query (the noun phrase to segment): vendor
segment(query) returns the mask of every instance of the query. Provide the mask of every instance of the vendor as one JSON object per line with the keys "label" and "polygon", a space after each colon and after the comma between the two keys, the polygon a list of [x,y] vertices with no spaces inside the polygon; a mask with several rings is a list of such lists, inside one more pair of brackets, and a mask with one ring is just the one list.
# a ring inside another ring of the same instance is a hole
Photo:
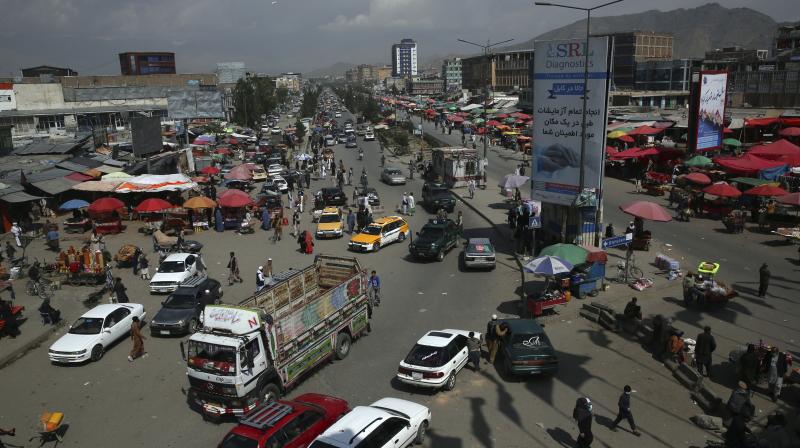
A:
{"label": "vendor", "polygon": [[644,232],[644,222],[642,218],[636,217],[635,217],[633,222],[634,228],[634,235],[638,237],[639,236]]}

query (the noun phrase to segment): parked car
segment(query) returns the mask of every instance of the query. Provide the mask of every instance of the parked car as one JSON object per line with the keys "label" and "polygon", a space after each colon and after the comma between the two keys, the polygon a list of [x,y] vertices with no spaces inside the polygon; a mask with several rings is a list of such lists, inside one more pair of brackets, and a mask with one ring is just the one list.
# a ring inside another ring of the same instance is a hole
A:
{"label": "parked car", "polygon": [[355,408],[330,427],[312,442],[309,448],[396,448],[403,448],[415,444],[422,444],[431,421],[431,412],[427,407],[410,401],[394,398],[383,398],[367,406],[359,406]]}
{"label": "parked car", "polygon": [[106,349],[117,340],[129,334],[133,316],[137,316],[142,324],[146,315],[144,305],[135,303],[119,303],[117,304],[101,304],[86,312],[71,325],[66,333],[50,346],[48,353],[50,361],[54,363],[81,363],[87,361],[97,361],[101,359]]}
{"label": "parked car", "polygon": [[497,324],[507,323],[509,327],[509,331],[504,338],[500,340],[500,350],[502,354],[503,367],[507,373],[518,375],[545,374],[553,374],[557,372],[559,363],[555,350],[541,325],[532,319],[500,319]]}
{"label": "parked car", "polygon": [[427,182],[423,185],[422,194],[422,201],[424,206],[430,211],[434,212],[443,209],[449,213],[453,213],[456,203],[455,197],[446,185],[439,183],[431,182]]}
{"label": "parked car", "polygon": [[271,129],[270,133],[273,135],[280,135],[282,131],[280,127],[276,126],[273,126]]}
{"label": "parked car", "polygon": [[268,176],[271,176],[280,174],[284,172],[285,168],[283,165],[274,163],[269,165],[268,164],[267,171]]}
{"label": "parked car", "polygon": [[200,254],[186,253],[175,253],[170,255],[161,262],[155,274],[151,279],[149,285],[151,293],[166,293],[175,291],[181,283],[193,276],[205,276],[205,269]]}
{"label": "parked car", "polygon": [[182,283],[162,304],[162,307],[153,317],[149,325],[150,329],[150,334],[154,336],[159,335],[164,336],[179,335],[196,332],[200,325],[200,315],[207,304],[219,304],[223,293],[221,285],[219,281],[206,277],[193,277]]}
{"label": "parked car", "polygon": [[367,252],[368,251],[377,251],[382,247],[396,241],[404,241],[409,234],[410,230],[407,222],[402,218],[398,216],[389,216],[379,218],[375,221],[367,226],[359,233],[351,237],[349,244],[350,250]]}
{"label": "parked car", "polygon": [[409,245],[409,251],[413,258],[431,258],[435,257],[437,261],[443,261],[446,253],[447,252],[458,245],[460,236],[458,227],[453,220],[447,219],[432,219],[421,228],[417,235]]}
{"label": "parked car", "polygon": [[293,400],[283,400],[261,404],[239,420],[239,424],[231,429],[219,445],[219,448],[305,448],[317,437],[349,411],[348,403],[344,400],[326,395],[308,393],[299,396]]}
{"label": "parked car", "polygon": [[321,189],[321,193],[323,202],[326,206],[342,206],[346,205],[347,198],[344,192],[341,188],[335,187],[327,187]]}
{"label": "parked car", "polygon": [[[468,363],[468,350],[467,343],[470,331],[447,329],[449,330],[430,331],[418,340],[405,359],[401,361],[398,368],[397,379],[404,383],[420,387],[448,390],[452,390],[456,384],[456,378],[459,372]],[[480,340],[482,334],[475,332],[474,337]]]}
{"label": "parked car", "polygon": [[465,268],[483,268],[494,269],[496,266],[496,256],[494,247],[489,238],[470,238],[463,252],[463,259]]}
{"label": "parked car", "polygon": [[325,207],[320,215],[317,223],[316,236],[318,239],[323,238],[340,238],[343,234],[343,227],[342,214],[339,208],[335,207]]}
{"label": "parked car", "polygon": [[406,183],[406,177],[402,173],[401,169],[388,167],[382,170],[380,178],[385,183],[389,185],[398,185]]}

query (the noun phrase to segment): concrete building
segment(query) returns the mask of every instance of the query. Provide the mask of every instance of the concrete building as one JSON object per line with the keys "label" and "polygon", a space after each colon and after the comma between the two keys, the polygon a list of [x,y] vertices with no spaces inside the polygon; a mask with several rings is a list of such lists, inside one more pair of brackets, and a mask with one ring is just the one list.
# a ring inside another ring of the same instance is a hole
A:
{"label": "concrete building", "polygon": [[346,70],[345,75],[345,81],[348,83],[357,83],[358,81],[358,70],[354,68]]}
{"label": "concrete building", "polygon": [[38,78],[43,76],[48,77],[78,76],[78,73],[70,68],[65,68],[43,65],[39,66],[21,69],[22,76],[26,78]]}
{"label": "concrete building", "polygon": [[408,86],[408,93],[411,95],[437,95],[443,93],[443,79],[434,77],[427,78],[417,77],[413,77]]}
{"label": "concrete building", "polygon": [[673,60],[673,36],[669,34],[650,32],[634,31],[619,33],[609,34],[613,49],[613,61],[612,90],[635,89],[636,63],[651,60]]}
{"label": "concrete building", "polygon": [[800,23],[796,23],[791,25],[782,26],[778,28],[773,44],[773,56],[777,56],[782,53],[788,50],[800,50]]}
{"label": "concrete building", "polygon": [[285,87],[291,92],[299,93],[301,89],[302,81],[300,73],[288,72],[282,74],[275,79],[276,88]]}
{"label": "concrete building", "polygon": [[757,66],[763,61],[767,59],[769,51],[765,49],[760,50],[754,49],[744,49],[743,47],[735,46],[710,51],[706,52],[702,64],[703,70],[723,70],[731,72],[757,70]]}
{"label": "concrete building", "polygon": [[481,92],[487,79],[491,90],[501,92],[521,91],[527,88],[529,83],[529,71],[534,52],[531,48],[527,50],[516,50],[491,54],[488,58],[482,55],[462,59],[462,88],[475,92]]}
{"label": "concrete building", "polygon": [[357,76],[358,82],[365,83],[370,83],[375,81],[375,75],[374,66],[367,64],[362,64],[357,66]]}
{"label": "concrete building", "polygon": [[393,70],[392,66],[385,65],[380,67],[374,67],[373,69],[376,81],[383,84],[386,79],[392,76],[392,70]]}
{"label": "concrete building", "polygon": [[653,60],[637,62],[636,67],[634,90],[639,91],[684,91],[688,93],[691,81],[692,71],[697,70],[701,67],[702,61],[698,59],[681,59],[677,60]]}
{"label": "concrete building", "polygon": [[418,75],[417,68],[418,49],[416,42],[412,39],[402,39],[400,43],[392,45],[392,77],[409,77]]}
{"label": "concrete building", "polygon": [[462,89],[462,62],[461,58],[453,58],[451,59],[445,59],[442,64],[441,75],[443,79],[443,86],[445,91],[456,91]]}
{"label": "concrete building", "polygon": [[217,69],[216,71],[219,84],[235,84],[237,81],[246,77],[246,67],[244,62],[223,62],[221,63],[217,63]]}
{"label": "concrete building", "polygon": [[176,74],[175,54],[171,52],[127,52],[125,53],[119,53],[120,66],[122,75],[129,76],[140,75],[163,74]]}

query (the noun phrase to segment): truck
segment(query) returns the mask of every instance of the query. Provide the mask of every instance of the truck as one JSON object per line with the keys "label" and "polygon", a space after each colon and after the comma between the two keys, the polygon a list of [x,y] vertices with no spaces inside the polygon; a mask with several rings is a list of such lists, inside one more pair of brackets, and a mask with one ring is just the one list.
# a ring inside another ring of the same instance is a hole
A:
{"label": "truck", "polygon": [[181,342],[181,352],[187,363],[187,375],[189,380],[188,403],[208,420],[218,420],[226,416],[242,416],[264,402],[275,400],[297,385],[307,373],[333,358],[340,360],[348,356],[353,341],[369,332],[371,311],[367,294],[367,274],[356,258],[319,255],[315,257],[313,264],[301,270],[293,268],[273,275],[273,281],[264,289],[236,305],[207,305],[201,315],[201,329],[190,336],[185,346]]}

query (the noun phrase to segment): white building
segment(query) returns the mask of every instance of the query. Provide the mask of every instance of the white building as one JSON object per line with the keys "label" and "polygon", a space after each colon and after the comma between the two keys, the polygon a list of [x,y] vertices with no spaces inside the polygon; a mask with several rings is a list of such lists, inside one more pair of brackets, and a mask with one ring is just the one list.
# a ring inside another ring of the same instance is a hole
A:
{"label": "white building", "polygon": [[392,45],[392,77],[406,77],[417,76],[417,60],[418,56],[417,51],[417,43],[412,39],[401,39],[401,43]]}

